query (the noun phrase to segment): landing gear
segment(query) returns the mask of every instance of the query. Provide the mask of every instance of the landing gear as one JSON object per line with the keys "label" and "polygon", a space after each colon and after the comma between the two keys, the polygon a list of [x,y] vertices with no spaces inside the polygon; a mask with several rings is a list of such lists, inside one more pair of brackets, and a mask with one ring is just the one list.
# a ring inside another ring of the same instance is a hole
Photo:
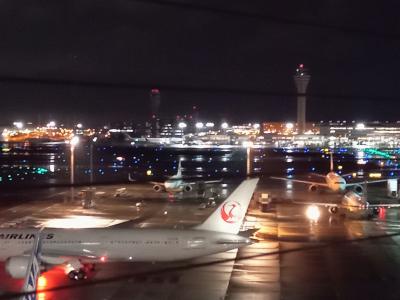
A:
{"label": "landing gear", "polygon": [[87,274],[84,270],[80,269],[79,271],[75,270],[73,270],[68,273],[68,277],[72,280],[79,281],[77,280],[82,280],[87,278]]}

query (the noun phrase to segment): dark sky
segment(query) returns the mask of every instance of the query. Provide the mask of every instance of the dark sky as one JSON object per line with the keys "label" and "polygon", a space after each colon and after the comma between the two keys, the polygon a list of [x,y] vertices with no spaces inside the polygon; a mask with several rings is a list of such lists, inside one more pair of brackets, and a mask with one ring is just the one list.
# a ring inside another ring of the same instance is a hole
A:
{"label": "dark sky", "polygon": [[[349,95],[354,97],[310,98],[308,104],[308,116],[310,120],[332,119],[397,120],[399,111],[400,29],[398,1],[350,1],[346,0],[272,1],[217,1],[181,1],[181,3],[208,5],[212,7],[259,14],[293,21],[351,28],[355,30],[334,30],[296,24],[265,21],[258,19],[126,0],[90,1],[40,1],[0,1],[0,91],[2,124],[18,118],[46,121],[50,118],[60,118],[66,121],[101,122],[142,117],[148,113],[148,90],[133,88],[139,86],[199,87],[200,92],[162,89],[161,109],[166,116],[187,113],[193,105],[197,105],[203,118],[225,118],[229,120],[282,120],[295,118],[295,99],[289,95],[295,93],[292,76],[298,63],[305,63],[313,73],[308,92],[315,95]],[[236,90],[265,92],[265,95],[227,92]],[[81,83],[104,83],[108,85],[63,84],[63,80]],[[3,81],[7,79],[29,79],[25,81]],[[370,32],[376,34],[360,34],[357,30]]]}

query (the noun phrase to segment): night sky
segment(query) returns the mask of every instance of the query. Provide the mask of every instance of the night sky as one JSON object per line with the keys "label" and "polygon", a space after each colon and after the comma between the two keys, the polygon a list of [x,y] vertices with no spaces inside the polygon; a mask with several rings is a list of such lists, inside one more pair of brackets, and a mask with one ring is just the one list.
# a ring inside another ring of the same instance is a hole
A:
{"label": "night sky", "polygon": [[[190,112],[192,106],[196,104],[203,119],[222,118],[231,121],[295,120],[295,89],[292,76],[298,63],[303,63],[311,70],[312,77],[308,92],[314,95],[308,102],[308,119],[313,120],[400,120],[400,76],[400,29],[398,1],[366,1],[331,0],[323,1],[235,1],[181,1],[180,3],[205,5],[213,8],[265,15],[265,19],[195,9],[179,6],[127,0],[101,1],[28,1],[0,1],[0,73],[1,125],[20,119],[46,122],[51,117],[67,122],[81,121],[88,124],[103,123],[124,119],[136,119],[149,114],[149,86],[161,87],[162,98],[161,109],[164,116],[180,115]],[[326,29],[326,25],[345,29]]]}

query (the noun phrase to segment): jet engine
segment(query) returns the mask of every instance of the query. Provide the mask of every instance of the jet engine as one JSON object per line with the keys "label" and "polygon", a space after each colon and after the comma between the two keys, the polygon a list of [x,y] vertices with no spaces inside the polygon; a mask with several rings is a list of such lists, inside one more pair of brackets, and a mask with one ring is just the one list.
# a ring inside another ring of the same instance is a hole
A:
{"label": "jet engine", "polygon": [[153,186],[153,190],[156,192],[160,192],[164,189],[163,188],[161,185],[157,184]]}
{"label": "jet engine", "polygon": [[193,189],[191,185],[186,185],[183,187],[183,191],[188,192],[192,191],[192,189]]}
{"label": "jet engine", "polygon": [[338,211],[338,207],[329,207],[329,212],[332,214],[336,214]]}
{"label": "jet engine", "polygon": [[30,260],[30,256],[13,256],[15,257],[10,257],[6,260],[5,265],[5,269],[8,274],[13,278],[18,279],[25,278]]}
{"label": "jet engine", "polygon": [[313,184],[314,185],[310,185],[308,189],[310,192],[317,192],[318,188],[318,186]]}
{"label": "jet engine", "polygon": [[362,185],[355,185],[354,188],[354,190],[357,194],[362,195],[364,191],[364,189]]}

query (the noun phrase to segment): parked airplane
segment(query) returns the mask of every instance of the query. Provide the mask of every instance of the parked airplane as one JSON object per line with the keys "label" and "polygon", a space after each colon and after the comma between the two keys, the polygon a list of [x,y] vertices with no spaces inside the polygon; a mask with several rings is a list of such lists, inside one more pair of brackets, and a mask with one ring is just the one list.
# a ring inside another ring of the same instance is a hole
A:
{"label": "parked airplane", "polygon": [[304,180],[292,179],[281,177],[272,177],[270,178],[275,179],[289,181],[306,184],[309,185],[309,191],[315,192],[320,188],[326,188],[334,192],[342,192],[347,190],[352,187],[357,193],[362,194],[364,189],[363,186],[364,185],[382,182],[387,182],[388,179],[377,180],[369,181],[364,181],[353,183],[347,183],[344,177],[333,171],[334,170],[333,156],[331,152],[330,157],[330,171],[327,175],[317,174],[312,175],[317,176],[323,178],[325,182],[311,181]]}
{"label": "parked airplane", "polygon": [[300,204],[305,204],[309,206],[306,212],[307,216],[311,219],[319,215],[318,207],[326,207],[331,214],[337,214],[337,215],[353,217],[358,219],[365,218],[370,218],[376,216],[382,208],[400,208],[400,204],[370,204],[366,199],[365,195],[360,195],[353,191],[348,191],[342,198],[340,202],[318,202],[300,202],[296,201],[293,203]]}
{"label": "parked airplane", "polygon": [[[25,278],[29,272],[33,255],[31,249],[40,249],[39,256],[42,263],[46,265],[63,265],[69,278],[77,280],[86,278],[86,271],[96,263],[110,261],[147,261],[151,262],[184,260],[226,251],[251,244],[251,240],[245,235],[240,235],[239,231],[257,183],[259,179],[249,179],[242,182],[232,193],[202,224],[189,229],[131,229],[109,228],[74,229],[53,229],[47,228],[40,231],[36,229],[0,229],[0,261],[6,261],[4,270],[14,278]],[[37,242],[39,246],[34,247]]]}
{"label": "parked airplane", "polygon": [[[202,180],[188,181],[182,176],[182,171],[181,160],[179,160],[177,172],[176,174],[170,177],[164,182],[150,182],[153,186],[153,190],[157,192],[165,191],[168,192],[182,192],[180,191],[188,192],[192,191],[195,185],[203,184],[207,184],[218,183],[222,182],[222,179],[218,180],[212,180],[206,181]],[[129,174],[129,181],[135,182],[134,181]]]}

